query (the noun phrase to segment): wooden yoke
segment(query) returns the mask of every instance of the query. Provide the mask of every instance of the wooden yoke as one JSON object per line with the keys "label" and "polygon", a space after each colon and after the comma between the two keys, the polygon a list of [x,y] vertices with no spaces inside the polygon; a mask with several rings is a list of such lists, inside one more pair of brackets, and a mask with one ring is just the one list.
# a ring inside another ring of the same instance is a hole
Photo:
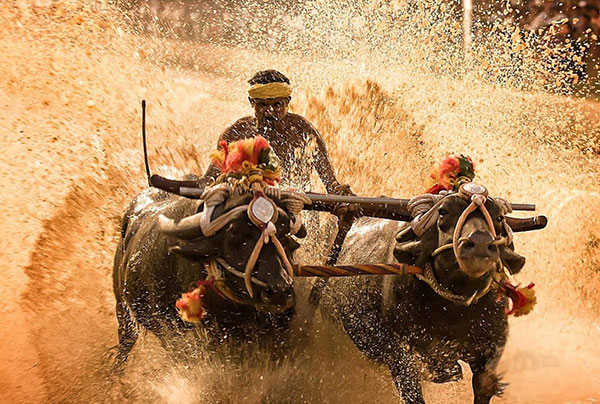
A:
{"label": "wooden yoke", "polygon": [[[413,219],[408,212],[409,199],[401,199],[382,197],[372,197],[344,196],[327,194],[307,193],[312,203],[304,206],[305,210],[321,211],[333,213],[338,204],[357,204],[360,208],[361,216],[367,216],[409,222]],[[168,179],[155,174],[150,177],[150,185],[165,191],[190,198],[199,199],[208,180],[206,179],[184,181]],[[514,232],[519,232],[543,229],[547,223],[547,218],[543,216],[536,216],[528,218],[520,218],[506,217],[507,222]],[[536,207],[532,204],[523,204],[511,203],[512,210],[534,211]]]}

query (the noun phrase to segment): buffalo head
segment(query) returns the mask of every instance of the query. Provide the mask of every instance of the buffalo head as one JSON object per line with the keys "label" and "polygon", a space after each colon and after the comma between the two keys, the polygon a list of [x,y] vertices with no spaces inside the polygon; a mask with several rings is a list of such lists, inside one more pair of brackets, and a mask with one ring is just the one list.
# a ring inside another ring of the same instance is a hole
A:
{"label": "buffalo head", "polygon": [[284,310],[293,306],[295,301],[290,262],[294,251],[300,246],[291,236],[303,237],[306,233],[299,221],[297,209],[290,209],[278,191],[272,197],[247,193],[233,195],[232,189],[226,183],[212,189],[205,195],[197,213],[181,220],[177,223],[163,216],[159,218],[159,231],[173,236],[172,251],[188,259],[204,263],[209,279],[213,280],[216,290],[225,297],[240,304],[251,305],[261,310],[275,312]]}
{"label": "buffalo head", "polygon": [[414,219],[411,224],[398,233],[397,238],[398,243],[394,252],[397,259],[402,262],[424,267],[426,280],[437,285],[437,279],[448,285],[454,285],[453,290],[466,288],[468,296],[473,296],[473,290],[489,289],[492,280],[501,278],[505,267],[511,273],[518,273],[525,263],[525,258],[513,252],[511,228],[506,224],[504,214],[510,211],[508,203],[502,199],[488,197],[486,189],[472,182],[462,185],[460,192],[444,195],[426,195],[415,198],[409,203]]}

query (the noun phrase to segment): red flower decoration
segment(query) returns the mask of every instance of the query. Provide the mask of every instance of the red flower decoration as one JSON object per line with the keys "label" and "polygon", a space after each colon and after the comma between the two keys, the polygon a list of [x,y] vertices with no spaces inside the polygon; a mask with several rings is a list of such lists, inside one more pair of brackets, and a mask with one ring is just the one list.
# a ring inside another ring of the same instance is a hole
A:
{"label": "red flower decoration", "polygon": [[458,156],[447,156],[436,169],[431,173],[431,185],[425,193],[439,194],[443,190],[449,191],[453,189],[455,185],[455,181],[460,177],[466,177],[472,180],[475,176],[474,169],[474,165],[471,158],[467,156],[462,155]]}
{"label": "red flower decoration", "polygon": [[506,309],[506,315],[513,315],[516,317],[528,314],[533,308],[537,301],[533,288],[536,284],[531,283],[526,287],[519,287],[508,282],[505,282],[500,288],[498,292],[497,301],[502,295],[506,295],[512,302],[512,309]]}
{"label": "red flower decoration", "polygon": [[176,301],[176,307],[178,310],[180,316],[185,322],[198,323],[204,317],[204,311],[202,302],[206,289],[202,284],[190,292],[182,294],[182,297]]}
{"label": "red flower decoration", "polygon": [[241,175],[248,174],[249,171],[258,169],[262,171],[264,177],[264,181],[272,185],[277,184],[280,180],[280,170],[279,160],[274,154],[268,141],[263,136],[259,136],[252,138],[248,138],[235,141],[229,144],[225,141],[219,142],[219,150],[213,151],[210,155],[211,159],[217,166],[223,174],[237,174]]}

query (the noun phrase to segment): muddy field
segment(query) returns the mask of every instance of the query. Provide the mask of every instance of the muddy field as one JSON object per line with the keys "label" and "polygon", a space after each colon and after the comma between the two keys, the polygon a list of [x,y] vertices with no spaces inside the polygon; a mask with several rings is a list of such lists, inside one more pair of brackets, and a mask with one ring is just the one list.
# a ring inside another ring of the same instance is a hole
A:
{"label": "muddy field", "polygon": [[[407,28],[398,31],[377,13],[346,2],[315,2],[321,12],[306,8],[304,20],[281,24],[285,32],[269,33],[270,38],[287,38],[275,43],[260,42],[266,12],[254,14],[256,24],[238,44],[202,43],[136,34],[120,10],[100,2],[83,5],[73,1],[6,1],[0,9],[0,224],[3,235],[0,241],[0,402],[120,402],[283,403],[398,402],[387,371],[367,362],[340,332],[325,325],[308,340],[305,353],[275,369],[253,357],[242,363],[232,363],[225,358],[209,358],[191,370],[171,363],[153,337],[145,336],[135,349],[122,380],[109,378],[110,348],[118,342],[110,275],[122,209],[145,185],[140,137],[140,99],[147,99],[150,158],[154,171],[167,175],[203,171],[219,133],[232,121],[251,112],[245,100],[245,80],[260,68],[276,68],[286,72],[294,84],[293,110],[306,116],[322,132],[340,179],[361,195],[407,197],[422,192],[431,166],[447,153],[467,153],[475,158],[480,181],[495,193],[517,202],[534,203],[550,219],[546,231],[516,235],[517,250],[529,260],[518,279],[523,283],[536,282],[539,303],[530,316],[510,320],[511,333],[500,367],[511,386],[495,403],[599,403],[600,397],[600,104],[569,96],[568,75],[546,78],[528,49],[492,36],[475,47],[473,59],[485,60],[467,68],[454,41],[460,32],[434,0],[403,15],[401,1],[396,12]],[[459,403],[471,401],[470,377],[458,383],[424,386],[430,402]],[[316,240],[327,238],[328,222],[323,216]],[[325,251],[312,249],[311,255],[322,256]]]}

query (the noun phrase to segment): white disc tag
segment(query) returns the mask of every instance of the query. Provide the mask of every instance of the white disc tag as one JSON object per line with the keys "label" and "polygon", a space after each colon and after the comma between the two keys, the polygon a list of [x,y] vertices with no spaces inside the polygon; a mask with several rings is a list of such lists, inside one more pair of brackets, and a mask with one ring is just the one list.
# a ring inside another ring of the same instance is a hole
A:
{"label": "white disc tag", "polygon": [[473,182],[469,182],[462,184],[458,192],[470,199],[473,195],[481,195],[485,197],[487,197],[488,193],[487,189],[484,187],[480,185]]}
{"label": "white disc tag", "polygon": [[265,224],[269,223],[273,218],[275,213],[275,209],[273,205],[270,201],[263,197],[260,197],[253,201],[251,208],[252,213],[256,219]]}

